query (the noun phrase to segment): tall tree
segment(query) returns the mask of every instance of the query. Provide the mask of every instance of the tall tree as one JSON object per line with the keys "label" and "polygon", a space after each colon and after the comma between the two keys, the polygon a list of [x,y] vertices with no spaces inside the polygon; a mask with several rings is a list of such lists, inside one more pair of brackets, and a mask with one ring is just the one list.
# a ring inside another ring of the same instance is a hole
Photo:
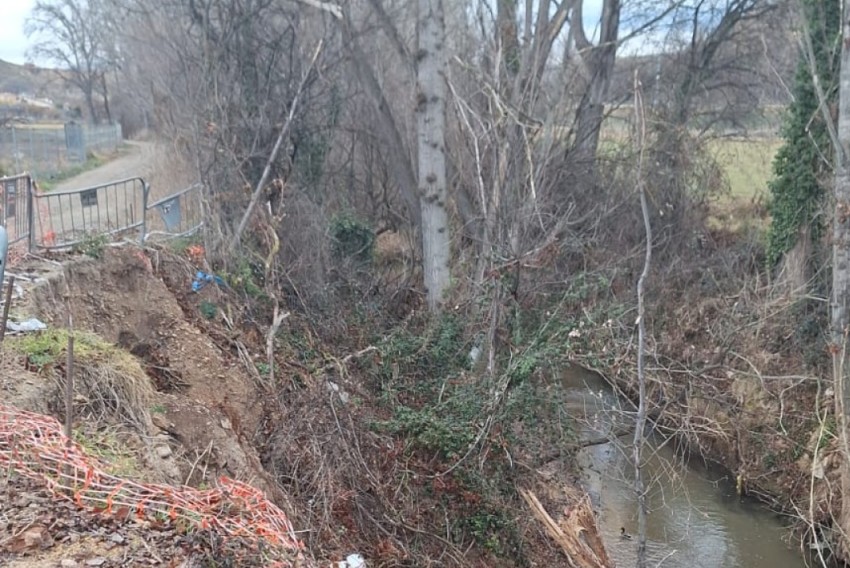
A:
{"label": "tall tree", "polygon": [[835,146],[835,163],[833,238],[833,284],[832,313],[833,365],[836,408],[841,446],[844,460],[842,472],[842,507],[839,526],[843,538],[843,555],[845,559],[850,557],[850,493],[850,443],[848,439],[848,426],[850,422],[850,385],[848,381],[848,332],[850,328],[850,164],[847,159],[850,155],[850,1],[843,3],[842,26],[843,40],[840,44],[839,101],[837,140]]}
{"label": "tall tree", "polygon": [[450,283],[450,237],[447,205],[445,132],[446,126],[446,74],[447,64],[445,48],[445,14],[442,0],[419,0],[417,70],[417,131],[419,196],[421,209],[424,281],[429,309],[436,311],[440,309],[445,291]]}
{"label": "tall tree", "polygon": [[29,52],[30,57],[56,65],[62,72],[66,82],[80,90],[84,98],[91,122],[99,122],[100,114],[95,103],[95,95],[99,93],[103,96],[105,105],[108,110],[108,100],[105,85],[105,74],[107,70],[105,39],[99,28],[99,16],[95,4],[88,0],[38,0],[33,7],[26,24],[26,33],[37,40]]}
{"label": "tall tree", "polygon": [[572,30],[575,41],[576,53],[579,57],[581,69],[586,77],[587,85],[576,112],[576,131],[573,155],[577,164],[588,168],[592,174],[604,116],[604,108],[614,68],[618,39],[620,12],[620,0],[603,0],[599,42],[594,46],[587,36],[583,14],[583,1],[576,2],[572,20]]}
{"label": "tall tree", "polygon": [[[771,223],[768,234],[768,263],[773,266],[803,238],[818,242],[824,229],[820,214],[827,184],[832,171],[834,154],[830,149],[829,127],[833,117],[821,112],[821,103],[817,89],[821,90],[828,108],[832,108],[837,99],[837,83],[838,53],[835,48],[840,32],[840,4],[838,0],[801,0],[801,6],[806,27],[803,55],[798,65],[793,92],[794,97],[787,114],[782,132],[784,143],[773,163],[774,179],[769,183]],[[803,267],[808,259],[792,263]]]}

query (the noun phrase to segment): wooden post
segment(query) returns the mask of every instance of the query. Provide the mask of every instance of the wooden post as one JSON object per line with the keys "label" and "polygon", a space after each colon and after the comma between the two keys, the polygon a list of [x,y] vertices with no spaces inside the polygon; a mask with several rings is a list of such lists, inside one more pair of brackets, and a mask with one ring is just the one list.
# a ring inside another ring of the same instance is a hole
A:
{"label": "wooden post", "polygon": [[66,370],[65,401],[65,424],[66,446],[70,447],[72,440],[73,408],[74,378],[74,340],[70,302],[70,298],[66,296],[67,323],[68,341],[67,347]]}
{"label": "wooden post", "polygon": [[70,447],[71,441],[73,417],[73,393],[74,389],[73,384],[74,376],[74,372],[73,368],[74,360],[73,350],[74,346],[74,336],[69,334],[68,339],[67,351],[66,372],[65,405],[65,412],[66,416],[65,425],[66,445]]}

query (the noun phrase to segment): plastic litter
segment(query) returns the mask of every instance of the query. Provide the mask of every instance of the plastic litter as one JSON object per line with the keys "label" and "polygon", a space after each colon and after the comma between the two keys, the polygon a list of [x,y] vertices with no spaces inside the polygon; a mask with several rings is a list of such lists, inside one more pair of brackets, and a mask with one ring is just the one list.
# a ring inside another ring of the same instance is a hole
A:
{"label": "plastic litter", "polygon": [[213,283],[223,287],[226,285],[222,278],[216,275],[210,274],[200,271],[198,271],[192,283],[192,288],[193,292],[199,292],[207,283]]}
{"label": "plastic litter", "polygon": [[359,554],[354,553],[347,556],[345,560],[338,563],[338,568],[366,568],[366,563],[364,558]]}
{"label": "plastic litter", "polygon": [[31,318],[20,322],[7,321],[6,326],[7,330],[20,333],[46,330],[47,328],[46,324],[35,318]]}

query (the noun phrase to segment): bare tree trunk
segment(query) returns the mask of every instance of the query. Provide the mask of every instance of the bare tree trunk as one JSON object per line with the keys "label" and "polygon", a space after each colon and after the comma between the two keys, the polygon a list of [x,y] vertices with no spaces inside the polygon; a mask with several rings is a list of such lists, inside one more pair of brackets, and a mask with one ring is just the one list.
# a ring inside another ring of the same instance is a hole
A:
{"label": "bare tree trunk", "polygon": [[390,157],[389,165],[409,213],[414,226],[421,227],[421,210],[416,195],[416,178],[408,150],[409,146],[405,141],[382,89],[367,58],[350,27],[350,22],[343,22],[343,32],[352,52],[352,67],[357,79],[368,95],[370,100],[374,106],[377,120],[375,126],[385,143]]}
{"label": "bare tree trunk", "polygon": [[833,341],[833,365],[836,411],[844,460],[842,475],[842,508],[839,521],[839,528],[843,536],[841,546],[843,559],[850,557],[850,546],[847,541],[850,536],[850,445],[848,441],[848,429],[850,414],[850,387],[847,383],[848,359],[848,325],[850,321],[850,245],[850,165],[847,160],[850,153],[850,2],[844,2],[839,87],[838,142],[836,146],[835,195],[835,207],[833,225],[833,300],[831,322]]}
{"label": "bare tree trunk", "polygon": [[595,158],[598,147],[600,133],[604,117],[605,98],[608,94],[615,61],[619,28],[620,0],[605,0],[603,4],[600,39],[598,46],[593,46],[583,32],[581,1],[577,2],[574,17],[580,19],[573,24],[576,28],[576,42],[580,52],[587,52],[583,57],[587,63],[585,67],[589,75],[589,82],[577,110],[574,155],[578,163],[592,175],[595,170]]}
{"label": "bare tree trunk", "polygon": [[450,237],[448,223],[445,139],[446,99],[447,90],[445,73],[446,69],[444,8],[442,0],[420,0],[417,27],[418,34],[417,97],[418,178],[422,225],[423,261],[424,281],[429,309],[439,312],[445,291],[450,284]]}
{"label": "bare tree trunk", "polygon": [[88,111],[89,111],[89,121],[93,124],[97,125],[100,121],[96,108],[94,101],[94,96],[93,87],[89,87],[84,90],[85,99]]}
{"label": "bare tree trunk", "polygon": [[109,100],[108,90],[106,76],[105,71],[101,76],[101,80],[102,96],[106,118],[108,124],[112,124],[113,122]]}
{"label": "bare tree trunk", "polygon": [[635,470],[635,489],[638,505],[638,543],[637,568],[647,567],[646,558],[646,489],[642,474],[643,460],[644,432],[646,424],[646,396],[645,353],[646,349],[645,326],[644,288],[650,269],[652,246],[652,231],[643,173],[643,165],[645,145],[645,114],[641,89],[636,71],[635,76],[635,98],[636,138],[638,149],[638,165],[636,174],[646,238],[645,261],[637,286],[638,308],[638,347],[637,362],[639,401],[633,445],[633,458]]}

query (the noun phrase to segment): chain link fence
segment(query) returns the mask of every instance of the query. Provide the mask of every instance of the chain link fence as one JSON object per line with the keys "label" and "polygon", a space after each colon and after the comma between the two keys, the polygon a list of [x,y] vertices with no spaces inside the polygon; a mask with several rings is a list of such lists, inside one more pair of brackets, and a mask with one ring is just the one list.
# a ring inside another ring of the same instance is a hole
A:
{"label": "chain link fence", "polygon": [[72,166],[85,162],[90,152],[108,152],[116,149],[124,142],[120,124],[111,125],[89,126],[72,122],[61,125],[14,125],[0,129],[0,168],[17,172],[26,171],[38,178],[48,178]]}

